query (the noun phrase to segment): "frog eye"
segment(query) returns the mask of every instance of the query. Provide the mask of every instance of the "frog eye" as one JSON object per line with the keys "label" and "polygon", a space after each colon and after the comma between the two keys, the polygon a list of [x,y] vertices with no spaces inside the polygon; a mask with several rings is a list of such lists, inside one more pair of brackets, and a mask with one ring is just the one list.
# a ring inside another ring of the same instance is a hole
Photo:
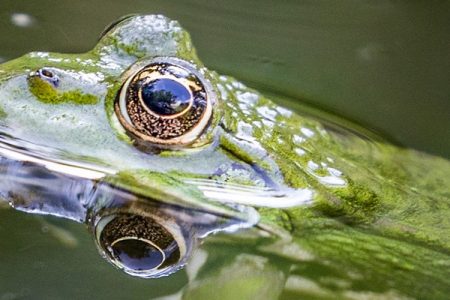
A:
{"label": "frog eye", "polygon": [[163,220],[150,217],[123,213],[122,214],[110,215],[102,218],[98,223],[95,231],[98,245],[108,260],[112,262],[117,267],[132,275],[149,278],[164,276],[169,274],[179,269],[187,256],[187,252],[190,248],[185,239],[178,225],[167,219]]}
{"label": "frog eye", "polygon": [[206,80],[193,66],[186,62],[178,59],[164,58],[158,58],[151,61],[127,78],[118,93],[115,104],[115,110],[119,120],[128,133],[142,141],[159,146],[187,145],[193,143],[206,129],[210,123],[212,115],[212,106],[214,95],[211,86]]}

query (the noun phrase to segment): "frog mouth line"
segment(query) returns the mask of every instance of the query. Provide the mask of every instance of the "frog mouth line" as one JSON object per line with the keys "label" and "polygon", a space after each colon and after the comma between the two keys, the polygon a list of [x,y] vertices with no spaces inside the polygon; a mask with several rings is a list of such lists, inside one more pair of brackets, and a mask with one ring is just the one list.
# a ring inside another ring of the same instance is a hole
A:
{"label": "frog mouth line", "polygon": [[[117,210],[122,207],[132,207],[141,204],[157,207],[163,210],[170,209],[176,211],[194,211],[200,214],[207,214],[250,225],[229,227],[236,228],[250,227],[258,222],[260,216],[252,207],[236,204],[228,204],[216,202],[211,199],[201,196],[201,191],[193,198],[187,189],[180,193],[163,193],[158,196],[138,190],[134,190],[131,186],[123,185],[114,180],[120,173],[107,174],[92,168],[86,170],[78,165],[63,164],[25,153],[23,150],[17,149],[0,144],[0,201],[6,203],[18,210],[36,214],[51,215],[73,220],[82,223],[91,222],[91,215],[104,208]],[[156,189],[161,188],[161,191],[171,187],[166,184],[157,184]],[[177,189],[184,185],[184,181],[178,181],[180,185],[176,185],[172,188]],[[148,188],[154,192],[158,193],[153,186]]]}
{"label": "frog mouth line", "polygon": [[[236,204],[259,207],[280,208],[287,208],[297,206],[307,205],[311,203],[313,198],[313,191],[310,189],[295,189],[284,187],[278,188],[244,185],[229,183],[224,183],[209,179],[193,178],[180,178],[184,183],[194,186],[203,192],[204,196],[210,200],[222,203]],[[0,156],[17,161],[34,163],[44,167],[48,170],[79,178],[98,181],[107,176],[112,176],[118,173],[116,170],[91,164],[87,164],[70,161],[65,161],[46,158],[31,154],[29,151],[21,149],[12,144],[2,143],[0,146]]]}
{"label": "frog mouth line", "polygon": [[260,207],[281,208],[287,208],[297,206],[306,205],[312,202],[313,194],[312,190],[308,189],[293,189],[287,188],[277,189],[273,188],[243,185],[228,183],[222,183],[208,179],[185,179],[184,182],[195,186],[201,190],[207,198],[217,201],[228,203],[227,202]]}

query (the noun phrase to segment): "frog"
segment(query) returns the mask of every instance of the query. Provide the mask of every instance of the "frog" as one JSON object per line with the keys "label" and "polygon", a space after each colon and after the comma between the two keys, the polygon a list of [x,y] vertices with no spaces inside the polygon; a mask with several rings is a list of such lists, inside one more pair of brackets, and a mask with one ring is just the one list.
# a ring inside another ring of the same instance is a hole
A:
{"label": "frog", "polygon": [[33,52],[0,65],[0,140],[1,198],[15,209],[30,213],[51,215],[86,224],[102,257],[127,274],[145,278],[168,276],[184,268],[190,281],[180,292],[183,298],[230,298],[268,299],[304,297],[353,299],[363,297],[398,298],[445,298],[450,289],[447,279],[450,274],[450,163],[446,159],[398,146],[374,134],[355,134],[350,128],[284,107],[232,77],[220,74],[206,67],[198,57],[189,33],[177,22],[161,15],[130,15],[120,19],[104,30],[94,48],[86,53],[69,54]]}

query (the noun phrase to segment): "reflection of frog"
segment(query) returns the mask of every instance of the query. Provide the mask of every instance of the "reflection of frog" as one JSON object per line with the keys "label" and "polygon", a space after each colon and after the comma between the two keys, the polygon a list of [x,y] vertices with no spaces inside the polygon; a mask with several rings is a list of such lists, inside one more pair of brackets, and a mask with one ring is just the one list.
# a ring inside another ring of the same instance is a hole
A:
{"label": "reflection of frog", "polygon": [[[373,291],[379,292],[395,289],[407,295],[420,290],[421,284],[431,285],[440,293],[447,285],[445,279],[449,275],[450,227],[448,191],[450,170],[448,161],[355,136],[343,129],[323,125],[315,120],[300,116],[275,104],[260,94],[229,77],[219,75],[205,68],[197,57],[188,34],[175,22],[160,16],[131,16],[120,21],[106,30],[95,49],[85,54],[62,54],[35,52],[0,66],[1,153],[4,157],[2,171],[7,176],[0,185],[1,194],[18,209],[62,216],[91,224],[106,257],[129,273],[144,277],[155,277],[169,274],[185,263],[196,239],[212,232],[255,226],[261,236],[268,233],[270,244],[264,238],[257,251],[216,272],[206,265],[208,280],[230,280],[239,267],[273,274],[254,257],[264,257],[263,265],[274,256],[282,260],[283,272],[276,276],[296,289],[296,282],[307,279],[332,290],[354,289],[363,280],[374,280]],[[317,278],[328,272],[337,281],[322,282]],[[386,286],[379,283],[390,277]]]}

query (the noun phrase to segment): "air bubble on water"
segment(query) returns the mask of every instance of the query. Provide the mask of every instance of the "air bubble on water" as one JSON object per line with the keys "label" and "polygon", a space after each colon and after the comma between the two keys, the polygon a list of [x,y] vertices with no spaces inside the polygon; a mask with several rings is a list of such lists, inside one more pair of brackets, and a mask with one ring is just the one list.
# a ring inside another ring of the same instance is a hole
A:
{"label": "air bubble on water", "polygon": [[35,22],[35,18],[25,13],[13,13],[10,19],[12,24],[13,24],[16,26],[25,28],[26,27],[31,27]]}
{"label": "air bubble on water", "polygon": [[363,46],[357,49],[356,50],[356,55],[359,60],[367,62],[373,61],[378,59],[382,57],[382,56],[386,51],[382,44],[375,43],[370,43],[368,44]]}

